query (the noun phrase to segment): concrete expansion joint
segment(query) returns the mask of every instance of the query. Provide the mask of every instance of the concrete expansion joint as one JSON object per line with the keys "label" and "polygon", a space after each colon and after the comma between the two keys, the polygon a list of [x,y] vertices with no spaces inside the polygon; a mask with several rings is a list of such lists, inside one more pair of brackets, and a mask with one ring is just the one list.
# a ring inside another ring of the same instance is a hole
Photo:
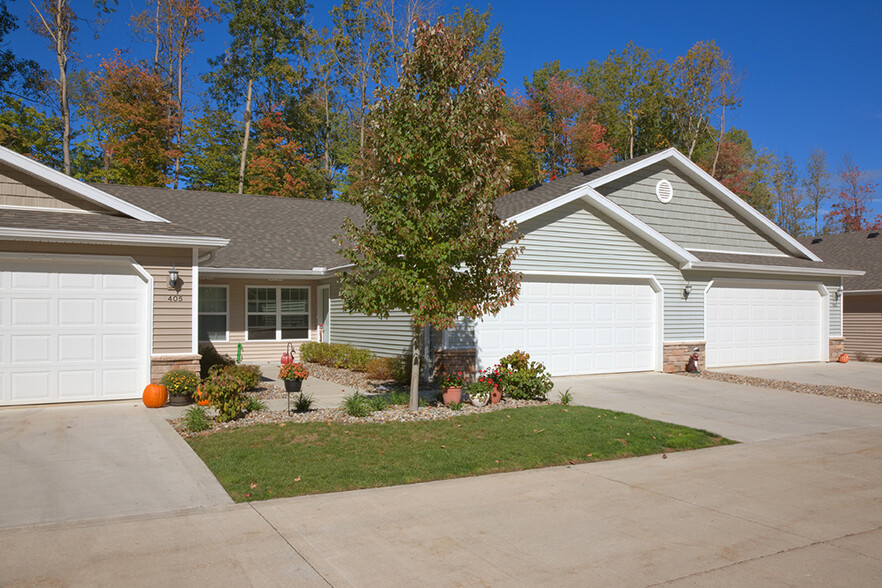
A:
{"label": "concrete expansion joint", "polygon": [[[847,538],[877,531],[879,531],[882,527],[875,528],[831,538],[820,540],[812,540],[807,544],[796,546],[757,556],[743,559],[720,566],[696,572],[673,578],[667,579],[661,582],[646,585],[645,588],[650,588],[661,586],[691,578],[697,578],[707,574],[736,567],[743,564],[762,560],[784,554],[793,552],[820,545],[825,545],[878,561],[882,561],[877,558],[858,551],[837,545],[833,545],[832,542]],[[794,535],[798,537],[801,535]]]}
{"label": "concrete expansion joint", "polygon": [[249,502],[248,505],[254,512],[270,526],[273,530],[291,549],[293,551],[306,562],[315,573],[329,586],[333,586],[333,584],[317,569],[315,567],[309,559],[303,554],[279,531],[277,527],[262,514],[253,504]]}

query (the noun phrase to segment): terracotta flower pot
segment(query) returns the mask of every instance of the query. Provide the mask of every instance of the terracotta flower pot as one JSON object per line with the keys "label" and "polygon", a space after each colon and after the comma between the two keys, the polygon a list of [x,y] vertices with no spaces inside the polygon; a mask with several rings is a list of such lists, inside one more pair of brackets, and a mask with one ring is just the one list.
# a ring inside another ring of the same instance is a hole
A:
{"label": "terracotta flower pot", "polygon": [[447,387],[442,390],[442,398],[445,405],[449,405],[451,402],[455,402],[459,403],[462,399],[462,387],[460,386],[458,387]]}
{"label": "terracotta flower pot", "polygon": [[492,404],[499,403],[502,398],[502,392],[498,386],[494,384],[494,387],[490,394],[490,403]]}

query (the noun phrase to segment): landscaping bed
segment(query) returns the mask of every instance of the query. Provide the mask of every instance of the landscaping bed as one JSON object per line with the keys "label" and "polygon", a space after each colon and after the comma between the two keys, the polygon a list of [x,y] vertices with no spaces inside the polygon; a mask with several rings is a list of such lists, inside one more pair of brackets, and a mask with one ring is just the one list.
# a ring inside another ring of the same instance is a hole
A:
{"label": "landscaping bed", "polygon": [[368,422],[363,419],[353,425],[331,418],[335,411],[312,411],[298,420],[283,417],[279,422],[241,426],[188,437],[188,441],[236,502],[279,497],[377,487],[595,461],[724,445],[734,443],[711,433],[613,411],[556,404],[514,406],[509,404],[483,409],[466,408],[461,412],[439,407],[424,407],[417,412],[427,415],[443,412],[448,416],[437,420]]}
{"label": "landscaping bed", "polygon": [[683,372],[679,374],[682,375],[738,384],[761,387],[840,398],[865,402],[882,404],[882,394],[854,388],[800,383],[787,381],[731,374],[709,371],[704,371],[700,373],[693,373]]}

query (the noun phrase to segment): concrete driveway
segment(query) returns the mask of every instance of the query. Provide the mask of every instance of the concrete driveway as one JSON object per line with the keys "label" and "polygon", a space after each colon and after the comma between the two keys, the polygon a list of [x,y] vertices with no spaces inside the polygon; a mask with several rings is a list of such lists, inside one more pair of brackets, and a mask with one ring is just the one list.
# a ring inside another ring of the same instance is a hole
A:
{"label": "concrete driveway", "polygon": [[204,464],[161,416],[138,403],[119,402],[24,408],[0,409],[0,528],[131,515],[141,515],[233,503]]}
{"label": "concrete driveway", "polygon": [[732,586],[879,586],[882,576],[882,406],[851,401],[660,374],[559,380],[572,389],[577,401],[700,426],[749,442],[713,449],[395,487],[285,499],[135,517],[0,529],[0,584],[124,585],[471,586]]}
{"label": "concrete driveway", "polygon": [[882,394],[882,363],[852,361],[842,364],[837,362],[825,363],[805,363],[716,369],[720,372],[807,384],[848,387]]}

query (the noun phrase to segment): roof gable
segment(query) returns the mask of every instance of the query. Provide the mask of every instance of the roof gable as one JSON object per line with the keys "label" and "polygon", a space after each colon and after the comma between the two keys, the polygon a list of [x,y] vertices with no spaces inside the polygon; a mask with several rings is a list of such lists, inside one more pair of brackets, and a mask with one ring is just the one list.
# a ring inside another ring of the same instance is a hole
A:
{"label": "roof gable", "polygon": [[168,223],[166,219],[145,209],[140,208],[4,147],[0,147],[0,207],[19,209],[32,209],[74,212],[93,212],[116,213],[139,221]]}

